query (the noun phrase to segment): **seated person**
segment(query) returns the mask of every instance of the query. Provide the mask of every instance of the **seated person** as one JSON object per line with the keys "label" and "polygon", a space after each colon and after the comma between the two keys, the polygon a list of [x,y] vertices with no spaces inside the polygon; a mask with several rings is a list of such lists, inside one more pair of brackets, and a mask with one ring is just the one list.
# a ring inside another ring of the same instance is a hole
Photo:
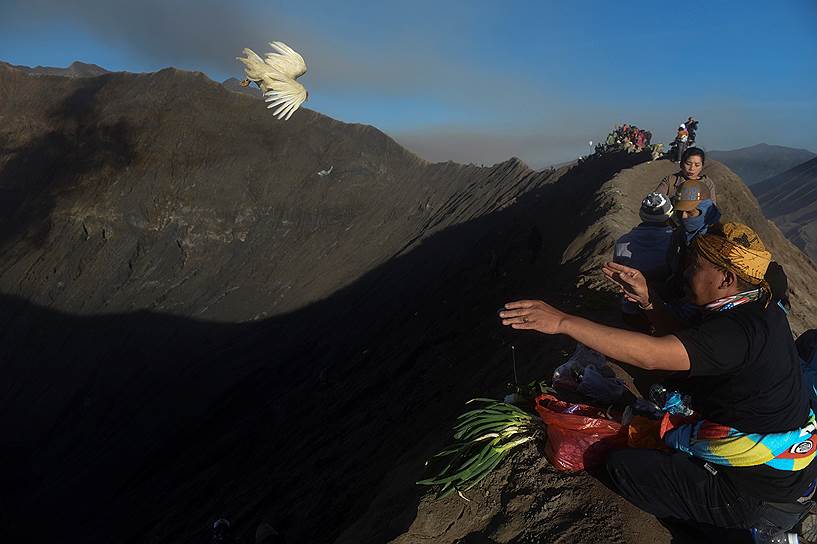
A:
{"label": "seated person", "polygon": [[[673,211],[672,203],[661,193],[650,193],[642,201],[639,213],[642,222],[617,240],[614,247],[613,261],[641,270],[650,283],[663,284],[670,275],[670,265],[669,253],[673,236],[673,227],[670,222]],[[622,298],[622,311],[624,322],[641,330],[648,324],[635,304]]]}
{"label": "seated person", "polygon": [[[704,308],[707,316],[698,324],[658,337],[610,327],[557,310],[540,300],[525,300],[508,303],[500,314],[504,326],[550,334],[565,334],[608,357],[647,370],[671,370],[685,373],[686,390],[701,425],[681,425],[662,436],[670,450],[626,449],[613,452],[608,459],[608,472],[621,494],[634,505],[659,517],[725,528],[787,531],[813,506],[809,496],[817,476],[815,420],[786,315],[777,305],[767,305],[768,287],[763,279],[772,256],[750,227],[729,222],[695,238],[686,276],[693,303]],[[646,310],[648,317],[661,312],[664,303],[650,294],[644,276],[638,270],[611,262],[604,266],[604,274],[619,285],[629,298]]]}
{"label": "seated person", "polygon": [[714,184],[711,179],[702,173],[706,158],[705,153],[702,149],[695,147],[689,147],[683,154],[681,161],[681,169],[677,172],[663,178],[654,191],[659,192],[669,197],[675,194],[680,185],[688,180],[695,180],[707,186],[709,193],[709,198],[716,203],[717,201]]}

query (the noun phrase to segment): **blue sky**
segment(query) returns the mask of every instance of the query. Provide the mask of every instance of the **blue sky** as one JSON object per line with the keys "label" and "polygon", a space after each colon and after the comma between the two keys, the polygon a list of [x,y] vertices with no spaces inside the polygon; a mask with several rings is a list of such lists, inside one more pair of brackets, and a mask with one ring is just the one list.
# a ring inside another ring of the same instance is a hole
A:
{"label": "blue sky", "polygon": [[268,40],[283,40],[304,55],[310,70],[301,80],[311,92],[308,107],[341,120],[375,125],[427,159],[491,164],[515,155],[536,167],[572,159],[588,150],[587,142],[600,140],[615,123],[630,122],[651,130],[659,140],[669,140],[676,125],[691,113],[701,120],[698,142],[710,149],[731,149],[762,142],[817,150],[817,0],[684,2],[680,4],[631,1],[376,2],[162,1],[125,2],[94,0],[0,0],[0,58],[13,64],[66,66],[75,60],[94,63],[111,70],[150,71],[169,66],[205,72],[215,80],[242,76],[240,64],[233,59],[246,46],[265,53]]}

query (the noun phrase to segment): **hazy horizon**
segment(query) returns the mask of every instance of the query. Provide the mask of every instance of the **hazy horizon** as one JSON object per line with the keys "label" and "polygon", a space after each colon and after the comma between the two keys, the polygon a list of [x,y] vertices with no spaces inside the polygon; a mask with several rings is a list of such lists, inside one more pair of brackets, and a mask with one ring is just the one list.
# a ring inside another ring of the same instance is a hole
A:
{"label": "hazy horizon", "polygon": [[282,40],[303,54],[310,71],[300,80],[311,93],[306,106],[341,121],[374,125],[425,159],[490,165],[516,155],[534,168],[573,160],[589,152],[588,142],[602,140],[613,126],[627,121],[652,131],[657,142],[669,142],[678,124],[692,114],[701,121],[698,142],[707,149],[732,150],[762,142],[814,151],[813,136],[817,131],[817,75],[812,64],[817,55],[817,2],[799,0],[771,6],[757,1],[686,4],[690,12],[681,30],[652,4],[642,1],[621,5],[592,0],[576,4],[524,2],[415,2],[410,5],[374,6],[355,2],[339,5],[324,1],[285,6],[245,0],[227,6],[211,0],[168,3],[147,0],[135,8],[133,3],[83,0],[68,5],[54,0],[35,0],[4,9],[0,22],[0,59],[19,65],[66,66],[75,60],[96,64],[112,71],[151,72],[168,66],[203,72],[216,81],[242,76],[242,66],[235,58],[245,46],[264,54],[269,40]]}

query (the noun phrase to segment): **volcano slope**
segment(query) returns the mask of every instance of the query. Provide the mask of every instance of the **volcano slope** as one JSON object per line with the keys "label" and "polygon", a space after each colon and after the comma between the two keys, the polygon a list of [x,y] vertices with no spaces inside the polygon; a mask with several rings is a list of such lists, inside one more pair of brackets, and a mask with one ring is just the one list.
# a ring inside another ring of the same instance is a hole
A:
{"label": "volcano slope", "polygon": [[756,185],[752,189],[767,216],[771,218],[792,241],[813,259],[817,259],[817,193],[817,157],[776,176],[770,178]]}
{"label": "volcano slope", "polygon": [[[519,198],[545,189],[558,172],[533,172],[516,159],[488,168],[425,163],[373,128],[340,123],[306,110],[286,124],[274,122],[258,101],[229,91],[201,75],[169,69],[153,74],[109,74],[88,78],[35,76],[4,65],[0,69],[0,288],[3,294],[0,362],[7,376],[0,415],[7,436],[2,509],[4,530],[24,530],[32,519],[48,518],[42,538],[79,534],[85,541],[200,541],[213,516],[228,515],[246,527],[264,514],[289,527],[294,541],[327,541],[368,504],[368,490],[382,477],[393,455],[424,434],[431,414],[461,402],[472,386],[452,394],[452,381],[470,361],[461,358],[456,369],[440,363],[436,350],[466,329],[461,317],[492,312],[504,297],[483,295],[481,286],[502,276],[512,248],[493,235],[512,228]],[[546,240],[528,222],[518,243],[533,262],[544,262],[563,242]],[[498,384],[503,371],[471,378]],[[599,175],[608,175],[618,166],[611,161]]]}
{"label": "volcano slope", "polygon": [[[17,541],[150,542],[203,542],[213,518],[228,516],[246,541],[261,521],[273,522],[291,542],[484,541],[552,540],[567,531],[580,541],[596,541],[600,526],[619,541],[652,541],[667,534],[648,516],[636,512],[589,477],[549,474],[534,447],[496,473],[495,513],[477,510],[450,518],[459,503],[430,503],[415,485],[425,459],[447,440],[448,429],[466,398],[499,394],[512,375],[508,345],[516,345],[522,381],[547,376],[573,346],[564,339],[519,335],[499,328],[495,310],[508,299],[535,296],[598,319],[613,320],[617,309],[592,268],[609,252],[613,238],[631,225],[643,189],[669,171],[669,163],[638,164],[643,156],[617,155],[595,159],[569,170],[534,172],[515,159],[489,168],[423,162],[372,127],[343,124],[307,110],[280,124],[255,99],[229,91],[199,74],[168,69],[152,74],[106,74],[91,78],[34,77],[14,68],[0,67],[0,324],[0,362],[5,378],[0,410],[4,439],[0,529]],[[815,302],[808,286],[815,270],[757,213],[774,252],[790,252],[795,309]],[[738,179],[721,166],[723,191],[735,193],[734,214],[754,214],[758,207]],[[532,517],[525,508],[529,496],[548,506]],[[503,483],[503,474],[517,477],[528,493]],[[794,316],[805,327],[807,312]]]}
{"label": "volcano slope", "polygon": [[[484,484],[467,494],[472,502],[466,502],[456,496],[437,501],[428,496],[419,501],[414,519],[408,530],[396,538],[395,542],[644,542],[705,542],[708,535],[672,527],[669,531],[650,516],[636,510],[588,474],[570,475],[556,473],[544,460],[536,446],[530,444],[525,452],[518,454],[488,477]],[[562,309],[615,325],[619,318],[613,300],[602,295],[608,288],[599,271],[600,265],[611,257],[615,240],[639,222],[638,209],[642,196],[654,189],[659,179],[677,169],[670,161],[646,162],[620,171],[609,179],[595,178],[583,169],[593,166],[591,161],[575,168],[556,182],[554,188],[582,199],[584,204],[573,203],[568,221],[581,226],[561,255],[560,262],[574,274],[562,284],[567,290],[569,281],[575,281],[574,295],[565,297],[543,286],[548,280],[541,279],[525,296],[540,297]],[[717,161],[708,161],[704,172],[716,183],[724,221],[740,220],[755,228],[774,256],[786,269],[794,302],[790,319],[794,330],[800,331],[817,326],[815,314],[817,270],[812,262],[787,240],[772,222],[765,218],[752,194],[738,176]],[[533,364],[526,367],[526,377],[531,378],[550,376],[555,366],[565,360],[571,348],[558,352],[559,339],[541,336],[525,339]],[[368,516],[374,520],[397,498],[388,496],[375,502]],[[568,180],[572,175],[589,181],[570,193],[577,179]],[[359,534],[353,533],[341,542],[353,542]],[[527,276],[528,272],[518,269],[513,273]],[[359,520],[357,528],[366,526]],[[521,336],[509,341],[520,342]]]}

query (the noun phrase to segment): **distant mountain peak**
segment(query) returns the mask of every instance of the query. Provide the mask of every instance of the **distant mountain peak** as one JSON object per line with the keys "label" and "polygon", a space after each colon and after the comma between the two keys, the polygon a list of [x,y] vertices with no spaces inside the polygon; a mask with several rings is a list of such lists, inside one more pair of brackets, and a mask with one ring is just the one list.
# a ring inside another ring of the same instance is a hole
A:
{"label": "distant mountain peak", "polygon": [[111,72],[95,64],[75,61],[65,68],[45,66],[38,65],[32,68],[28,66],[7,64],[13,68],[21,70],[30,75],[37,76],[54,76],[74,78],[87,77],[95,77],[106,74]]}
{"label": "distant mountain peak", "polygon": [[93,63],[86,63],[78,60],[71,63],[68,68],[71,69],[89,69],[98,71],[104,73],[108,73],[109,71]]}
{"label": "distant mountain peak", "polygon": [[770,144],[764,142],[747,147],[730,150],[712,150],[707,153],[708,157],[723,163],[740,176],[747,185],[755,184],[784,172],[817,156],[816,154],[804,149],[793,148]]}

